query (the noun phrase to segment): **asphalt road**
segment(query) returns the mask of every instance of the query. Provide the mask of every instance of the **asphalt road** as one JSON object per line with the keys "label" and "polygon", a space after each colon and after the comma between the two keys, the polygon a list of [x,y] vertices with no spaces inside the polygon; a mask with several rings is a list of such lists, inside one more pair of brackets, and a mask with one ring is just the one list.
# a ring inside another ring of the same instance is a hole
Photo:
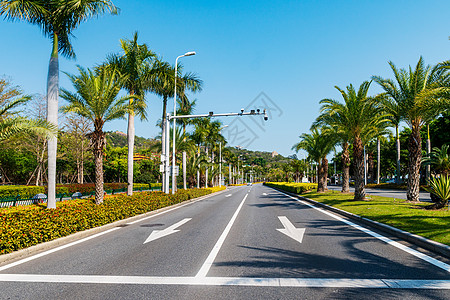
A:
{"label": "asphalt road", "polygon": [[4,265],[0,266],[0,299],[250,299],[372,299],[378,297],[393,299],[450,299],[450,261],[364,227],[338,216],[292,198],[265,186],[255,185],[234,188],[201,200],[117,227],[85,239]]}

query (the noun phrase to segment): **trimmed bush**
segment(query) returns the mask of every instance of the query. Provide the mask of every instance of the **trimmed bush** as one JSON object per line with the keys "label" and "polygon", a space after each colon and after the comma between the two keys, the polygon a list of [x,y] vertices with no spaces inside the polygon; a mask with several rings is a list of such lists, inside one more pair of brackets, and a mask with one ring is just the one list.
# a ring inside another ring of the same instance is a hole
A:
{"label": "trimmed bush", "polygon": [[0,209],[0,254],[8,253],[68,235],[76,232],[85,230],[144,213],[211,193],[226,188],[218,187],[216,188],[180,190],[174,195],[157,192],[148,192],[136,193],[129,197],[124,194],[106,197],[103,204],[95,205],[93,198],[61,202],[57,202],[57,209],[45,209],[45,205],[38,205]]}
{"label": "trimmed bush", "polygon": [[317,189],[317,184],[315,183],[297,183],[277,182],[267,182],[263,184],[265,185],[281,189],[285,191],[294,193],[299,194],[315,189]]}
{"label": "trimmed bush", "polygon": [[0,186],[0,198],[6,199],[9,198],[14,198],[18,196],[19,194],[21,199],[27,199],[32,197],[37,194],[44,193],[45,193],[45,188],[42,186]]}

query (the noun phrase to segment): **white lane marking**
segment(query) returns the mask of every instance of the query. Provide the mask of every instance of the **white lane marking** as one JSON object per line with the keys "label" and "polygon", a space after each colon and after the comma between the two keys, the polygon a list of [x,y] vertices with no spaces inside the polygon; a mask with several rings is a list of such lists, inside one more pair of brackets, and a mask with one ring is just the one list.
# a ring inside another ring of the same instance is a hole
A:
{"label": "white lane marking", "polygon": [[289,220],[286,216],[278,216],[279,220],[283,224],[284,228],[282,229],[275,229],[278,231],[284,234],[302,244],[302,240],[305,232],[305,228],[296,228]]}
{"label": "white lane marking", "polygon": [[186,223],[192,219],[193,218],[186,218],[170,226],[163,230],[153,230],[149,237],[147,238],[143,244],[145,244],[149,242],[163,237],[180,231],[181,230],[177,230],[176,228]]}
{"label": "white lane marking", "polygon": [[206,276],[214,261],[227,236],[243,205],[248,195],[247,193],[235,212],[228,224],[221,235],[207,258],[197,274],[196,277],[202,277],[202,278]]}
{"label": "white lane marking", "polygon": [[98,237],[116,230],[120,229],[120,227],[115,227],[106,231],[98,233],[88,237],[69,243],[41,253],[35,255],[15,262],[10,264],[8,264],[2,267],[0,267],[0,271],[2,271],[30,261],[44,256],[58,251],[72,246]]}
{"label": "white lane marking", "polygon": [[233,195],[231,194],[227,194],[229,195],[225,195],[225,197],[229,197]]}
{"label": "white lane marking", "polygon": [[264,196],[265,196],[269,195],[266,193],[261,194]]}
{"label": "white lane marking", "polygon": [[338,220],[345,223],[378,239],[388,244],[404,251],[423,260],[436,266],[450,273],[450,265],[447,264],[438,260],[418,251],[401,244],[361,226],[340,217],[323,209],[314,206],[308,203],[286,194],[278,191],[279,193],[288,197],[317,210]]}
{"label": "white lane marking", "polygon": [[[2,271],[21,264],[41,257],[46,255],[69,247],[83,242],[89,240],[116,230],[120,229],[122,227],[115,227],[106,231],[99,233],[71,243],[55,248],[21,260],[15,262],[4,266],[0,267],[0,271]],[[169,209],[163,211],[138,220],[131,222],[125,224],[130,225],[152,218],[158,216],[185,206],[202,200],[208,197],[201,197],[201,198],[173,208]],[[215,196],[213,195],[204,195],[207,196]]]}
{"label": "white lane marking", "polygon": [[129,284],[152,285],[195,285],[199,286],[203,285],[212,286],[255,286],[278,287],[309,287],[332,288],[380,288],[403,289],[450,289],[450,280],[420,280],[398,279],[357,279],[335,278],[264,278],[242,277],[168,277],[146,276],[110,276],[88,275],[45,275],[23,274],[0,274],[0,282],[69,283],[111,284]]}

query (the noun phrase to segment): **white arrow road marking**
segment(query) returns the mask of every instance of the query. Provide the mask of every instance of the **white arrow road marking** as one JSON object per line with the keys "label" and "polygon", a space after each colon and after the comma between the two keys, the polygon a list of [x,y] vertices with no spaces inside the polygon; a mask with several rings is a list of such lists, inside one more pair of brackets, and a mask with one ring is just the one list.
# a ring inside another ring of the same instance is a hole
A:
{"label": "white arrow road marking", "polygon": [[182,220],[163,230],[154,230],[146,240],[143,244],[147,243],[149,242],[160,238],[174,233],[179,231],[181,231],[176,229],[176,228],[184,224],[192,219],[193,218],[186,218]]}
{"label": "white arrow road marking", "polygon": [[231,194],[227,194],[229,195],[225,195],[225,197],[229,197],[233,195]]}
{"label": "white arrow road marking", "polygon": [[305,232],[305,228],[297,228],[290,222],[286,216],[278,216],[279,219],[285,228],[281,229],[277,229],[277,230],[295,240],[301,243]]}

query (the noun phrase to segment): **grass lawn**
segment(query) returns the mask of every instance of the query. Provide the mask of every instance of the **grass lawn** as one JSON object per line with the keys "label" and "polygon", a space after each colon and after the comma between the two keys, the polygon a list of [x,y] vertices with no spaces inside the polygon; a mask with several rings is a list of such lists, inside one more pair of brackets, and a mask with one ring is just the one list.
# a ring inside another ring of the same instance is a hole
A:
{"label": "grass lawn", "polygon": [[422,208],[430,203],[412,203],[405,200],[375,196],[370,196],[371,200],[361,201],[353,201],[353,194],[343,194],[338,191],[330,191],[325,193],[308,192],[301,195],[305,197],[346,211],[379,222],[392,226],[405,231],[419,235],[424,237],[450,246],[450,212],[447,208],[440,210],[426,210]]}

